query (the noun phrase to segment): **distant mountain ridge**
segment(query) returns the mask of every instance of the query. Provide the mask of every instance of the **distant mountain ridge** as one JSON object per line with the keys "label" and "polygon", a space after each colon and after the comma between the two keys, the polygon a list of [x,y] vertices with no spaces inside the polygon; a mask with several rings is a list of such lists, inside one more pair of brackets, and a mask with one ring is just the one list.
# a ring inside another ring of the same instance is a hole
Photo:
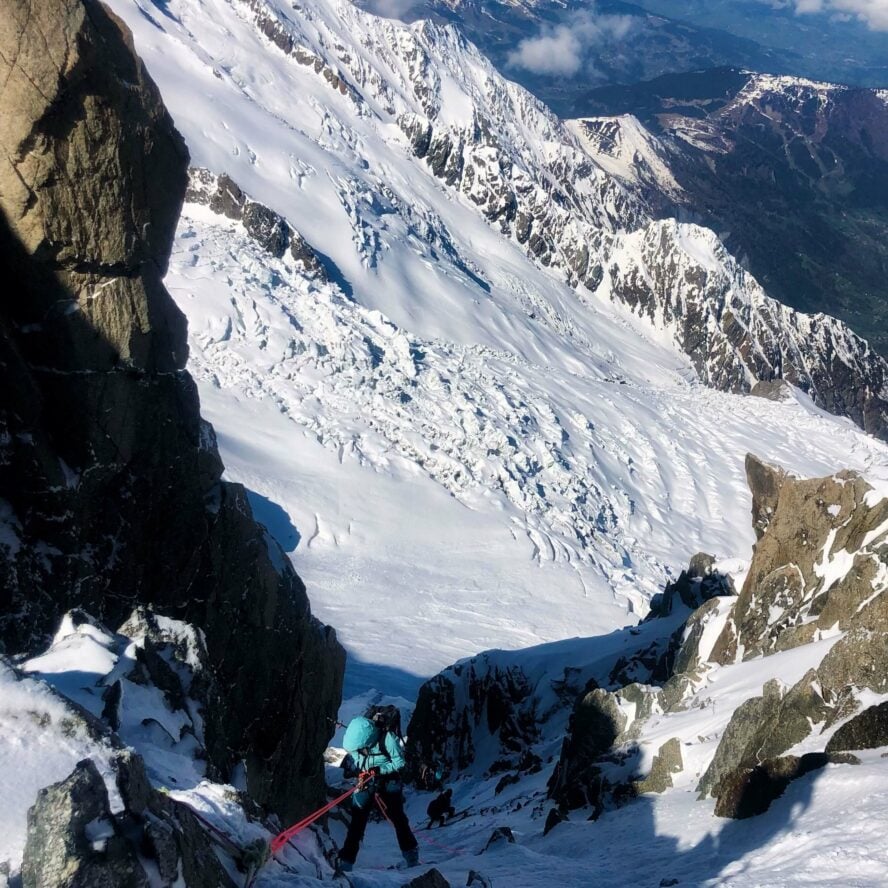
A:
{"label": "distant mountain ridge", "polygon": [[[771,295],[804,312],[824,312],[840,317],[884,355],[888,352],[888,111],[884,91],[854,88],[782,76],[758,75],[733,68],[664,77],[642,84],[591,91],[585,99],[588,106],[605,115],[629,111],[641,119],[656,139],[653,149],[671,174],[659,187],[648,175],[646,191],[658,194],[667,215],[682,213],[720,232],[727,246],[751,270]],[[606,116],[579,125],[590,139],[591,149],[609,158],[617,153],[615,128],[634,135],[636,125],[621,117],[619,123]],[[631,167],[648,163],[624,155],[622,160]]]}

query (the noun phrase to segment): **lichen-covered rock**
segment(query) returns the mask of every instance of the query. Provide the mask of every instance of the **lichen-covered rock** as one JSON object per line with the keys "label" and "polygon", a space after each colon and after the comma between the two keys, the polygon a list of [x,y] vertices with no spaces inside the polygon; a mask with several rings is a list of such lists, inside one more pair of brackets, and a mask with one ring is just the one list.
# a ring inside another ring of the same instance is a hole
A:
{"label": "lichen-covered rock", "polygon": [[[0,311],[0,495],[5,518],[16,528],[16,548],[0,547],[0,640],[11,654],[41,647],[63,612],[81,606],[109,625],[119,625],[140,603],[201,628],[217,695],[208,705],[206,731],[210,773],[227,780],[234,766],[246,762],[248,787],[258,800],[288,818],[312,808],[324,798],[322,755],[339,701],[344,655],[332,632],[313,620],[303,585],[276,543],[254,522],[243,488],[221,482],[222,468],[211,427],[200,419],[196,387],[183,368],[187,357],[185,321],[162,284],[186,183],[187,153],[122,24],[95,0],[10,0],[0,23],[0,74],[5,84],[0,103],[0,250],[5,276]],[[144,665],[161,681],[162,665],[148,651]],[[231,211],[243,197],[231,191]]]}
{"label": "lichen-covered rock", "polygon": [[790,782],[829,764],[854,763],[853,759],[821,753],[808,753],[801,756],[790,756],[768,759],[752,768],[732,773],[722,784],[715,809],[716,816],[740,819],[756,816],[766,811],[774,800],[783,794]]}
{"label": "lichen-covered rock", "polygon": [[750,455],[747,459],[747,475],[753,495],[753,521],[758,539],[748,574],[731,617],[715,647],[720,663],[730,662],[740,650],[744,659],[796,647],[815,640],[828,631],[853,629],[867,623],[888,628],[878,616],[887,608],[881,593],[888,588],[888,575],[884,560],[888,547],[888,500],[869,500],[870,486],[860,475],[843,471],[834,476],[815,479],[796,479]]}
{"label": "lichen-covered rock", "polygon": [[774,678],[765,684],[762,696],[750,698],[736,709],[723,734],[712,761],[697,786],[702,798],[709,794],[721,797],[723,783],[771,758],[775,758],[808,736],[814,725],[825,722],[829,711],[818,690],[817,673],[811,669],[796,685],[784,694],[780,682]]}
{"label": "lichen-covered rock", "polygon": [[673,737],[666,741],[660,748],[653,760],[649,774],[642,780],[636,781],[635,786],[638,793],[661,793],[672,787],[672,775],[681,772],[684,766],[681,751],[681,744],[679,738]]}
{"label": "lichen-covered rock", "polygon": [[888,703],[881,703],[867,708],[844,724],[835,732],[826,745],[826,752],[838,752],[852,750],[873,749],[888,745]]}
{"label": "lichen-covered rock", "polygon": [[88,759],[80,762],[69,777],[40,791],[36,802],[28,814],[28,831],[22,871],[23,888],[147,888],[149,882],[133,847],[126,841],[111,813],[105,784],[94,763]]}

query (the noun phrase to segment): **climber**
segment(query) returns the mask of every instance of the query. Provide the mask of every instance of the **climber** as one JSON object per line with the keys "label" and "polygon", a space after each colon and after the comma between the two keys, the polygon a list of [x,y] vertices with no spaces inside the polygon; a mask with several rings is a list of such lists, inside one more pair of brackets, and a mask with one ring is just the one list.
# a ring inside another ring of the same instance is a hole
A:
{"label": "climber", "polygon": [[404,809],[403,783],[400,774],[405,766],[403,743],[395,726],[386,716],[386,707],[380,712],[370,712],[371,717],[357,717],[350,722],[345,732],[343,744],[362,783],[361,787],[352,797],[352,815],[344,845],[339,855],[338,868],[343,872],[352,871],[374,803],[394,827],[401,852],[408,868],[420,864],[417,844]]}
{"label": "climber", "polygon": [[428,806],[427,813],[429,820],[428,828],[431,828],[436,821],[442,827],[447,819],[453,817],[455,813],[455,809],[452,803],[452,789],[448,788],[431,801]]}

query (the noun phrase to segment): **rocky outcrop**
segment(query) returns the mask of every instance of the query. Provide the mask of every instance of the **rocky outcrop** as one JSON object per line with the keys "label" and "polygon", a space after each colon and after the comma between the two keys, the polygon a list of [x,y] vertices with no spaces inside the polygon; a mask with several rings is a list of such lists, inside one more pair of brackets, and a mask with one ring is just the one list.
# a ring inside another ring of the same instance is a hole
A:
{"label": "rocky outcrop", "polygon": [[867,708],[841,726],[833,735],[828,742],[825,749],[827,753],[851,750],[858,750],[879,748],[888,745],[888,703],[882,703]]}
{"label": "rocky outcrop", "polygon": [[648,775],[643,779],[635,783],[635,789],[639,794],[646,793],[662,793],[673,786],[672,775],[681,772],[684,766],[681,751],[681,744],[679,738],[673,737],[664,743],[655,755]]}
{"label": "rocky outcrop", "polygon": [[829,755],[825,753],[808,753],[801,756],[788,756],[769,759],[747,770],[734,773],[726,783],[718,799],[715,810],[716,816],[743,819],[764,813],[775,799],[782,795],[791,782],[831,763],[836,764],[856,763],[853,758]]}
{"label": "rocky outcrop", "polygon": [[[873,488],[860,476],[847,471],[825,478],[804,480],[788,477],[782,471],[748,455],[747,474],[753,496],[753,520],[758,538],[749,572],[730,620],[718,642],[722,662],[729,662],[741,652],[744,659],[795,647],[820,637],[825,631],[863,629],[886,629],[884,591],[888,583],[882,556],[888,549],[888,500],[868,496]],[[836,662],[856,637],[864,645],[865,637],[849,636],[833,656]]]}
{"label": "rocky outcrop", "polygon": [[[196,625],[202,631],[219,704],[209,707],[205,738],[211,771],[226,780],[235,764],[245,762],[248,787],[256,799],[287,816],[305,810],[323,797],[322,753],[339,699],[344,656],[332,632],[312,619],[304,587],[274,540],[253,520],[243,487],[220,482],[222,468],[211,427],[201,420],[195,386],[183,369],[187,356],[185,323],[162,284],[186,180],[187,152],[133,48],[127,28],[94,0],[14,0],[0,23],[0,72],[3,78],[0,177],[0,247],[7,275],[0,307],[0,363],[4,380],[0,409],[0,636],[10,653],[35,649],[70,607],[82,606],[110,625],[119,625],[139,603]],[[270,230],[257,216],[257,229]]]}
{"label": "rocky outcrop", "polygon": [[820,662],[788,690],[776,678],[766,684],[762,696],[748,699],[735,710],[713,758],[697,787],[703,796],[711,794],[718,798],[717,812],[727,816],[747,816],[762,811],[797,773],[798,760],[782,756],[803,740],[820,735],[827,754],[860,748],[873,748],[888,743],[883,705],[860,711],[862,692],[888,693],[888,575],[883,564],[888,546],[888,502],[875,492],[865,479],[851,471],[820,479],[797,479],[748,455],[747,474],[753,496],[753,522],[758,538],[747,578],[710,658],[721,663],[769,655],[842,633]]}
{"label": "rocky outcrop", "polygon": [[288,248],[292,258],[303,273],[321,282],[328,281],[327,271],[319,255],[283,217],[264,205],[248,198],[237,183],[226,174],[216,175],[205,168],[190,168],[189,181],[185,196],[187,202],[205,206],[217,214],[242,223],[248,234],[267,252],[276,258],[283,257]]}
{"label": "rocky outcrop", "polygon": [[28,816],[28,831],[22,875],[23,888],[113,888],[147,888],[149,882],[133,848],[124,838],[111,813],[106,786],[94,763],[88,759],[79,763],[73,773],[65,780],[41,790]]}
{"label": "rocky outcrop", "polygon": [[[539,735],[530,682],[518,667],[500,669],[493,665],[489,669],[483,653],[474,661],[457,665],[427,682],[421,687],[408,731],[408,757],[415,763],[433,764],[446,770],[462,769],[475,760],[475,733],[479,728],[483,733],[498,737],[498,757],[486,763],[492,773],[513,767],[524,770],[539,769],[535,757],[527,755],[529,748]],[[458,686],[460,694],[468,692],[469,705],[460,710],[455,704]]]}
{"label": "rocky outcrop", "polygon": [[[81,760],[68,778],[42,790],[28,815],[28,830],[22,870],[23,888],[144,888],[160,879],[160,884],[171,885],[181,881],[192,888],[234,888],[235,884],[219,861],[207,831],[187,807],[150,788],[141,758],[130,752],[121,752],[116,760],[117,788],[125,808],[116,814],[111,812],[107,786],[92,759]],[[156,868],[154,880],[150,879],[141,858],[150,859]]]}

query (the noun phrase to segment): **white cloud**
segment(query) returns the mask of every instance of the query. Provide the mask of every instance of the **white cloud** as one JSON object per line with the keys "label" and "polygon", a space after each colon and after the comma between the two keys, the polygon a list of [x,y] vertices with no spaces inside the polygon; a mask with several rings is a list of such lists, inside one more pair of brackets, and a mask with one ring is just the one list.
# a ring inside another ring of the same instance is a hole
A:
{"label": "white cloud", "polygon": [[545,26],[538,35],[521,41],[516,49],[509,54],[507,64],[541,74],[573,75],[584,65],[588,51],[610,39],[621,39],[627,35],[632,26],[632,18],[628,16],[599,15],[591,11],[579,11],[572,16],[568,23],[555,26]]}
{"label": "white cloud", "polygon": [[844,13],[852,15],[864,22],[873,30],[888,30],[888,0],[795,0],[795,6],[797,14],[810,14],[826,12]]}
{"label": "white cloud", "polygon": [[374,14],[385,18],[404,19],[410,16],[418,5],[418,0],[367,0],[369,1],[358,5],[360,5]]}

